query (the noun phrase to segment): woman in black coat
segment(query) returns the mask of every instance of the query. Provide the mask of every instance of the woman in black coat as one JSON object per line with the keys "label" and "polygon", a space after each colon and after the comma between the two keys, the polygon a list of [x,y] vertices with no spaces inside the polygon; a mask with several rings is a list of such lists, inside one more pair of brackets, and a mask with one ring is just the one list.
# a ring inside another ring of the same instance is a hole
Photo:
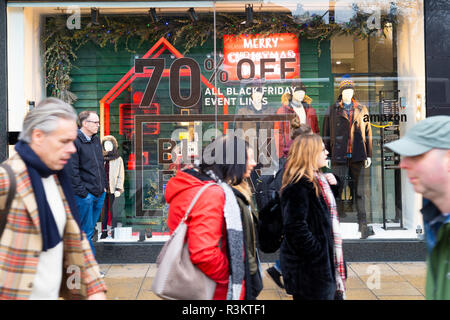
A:
{"label": "woman in black coat", "polygon": [[[301,135],[295,139],[290,149],[282,183],[281,194],[281,202],[283,219],[284,237],[280,250],[281,268],[286,292],[293,295],[294,300],[330,300],[335,299],[337,288],[337,279],[340,275],[336,271],[334,252],[333,224],[327,204],[321,191],[321,187],[318,179],[319,169],[325,166],[328,152],[325,148],[320,135]],[[337,182],[333,174],[326,174],[325,177],[332,189],[337,190]]]}

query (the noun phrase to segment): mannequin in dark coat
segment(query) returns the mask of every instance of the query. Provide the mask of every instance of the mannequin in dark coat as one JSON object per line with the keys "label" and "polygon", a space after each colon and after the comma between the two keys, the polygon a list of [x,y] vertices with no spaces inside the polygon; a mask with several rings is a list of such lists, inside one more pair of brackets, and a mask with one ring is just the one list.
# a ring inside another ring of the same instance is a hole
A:
{"label": "mannequin in dark coat", "polygon": [[[325,145],[330,154],[332,172],[343,180],[350,175],[349,185],[352,195],[352,201],[356,206],[358,225],[361,232],[361,238],[365,239],[369,236],[374,234],[372,227],[367,225],[367,216],[365,206],[365,175],[363,169],[368,168],[371,164],[372,150],[372,131],[370,123],[365,121],[369,114],[367,107],[360,104],[354,97],[354,92],[355,88],[352,80],[346,79],[341,82],[340,87],[340,95],[337,102],[329,108],[324,117],[323,124],[323,135]],[[341,217],[345,217],[344,203],[339,195],[336,199],[338,207],[338,211]],[[343,184],[339,194],[340,196],[345,186]]]}

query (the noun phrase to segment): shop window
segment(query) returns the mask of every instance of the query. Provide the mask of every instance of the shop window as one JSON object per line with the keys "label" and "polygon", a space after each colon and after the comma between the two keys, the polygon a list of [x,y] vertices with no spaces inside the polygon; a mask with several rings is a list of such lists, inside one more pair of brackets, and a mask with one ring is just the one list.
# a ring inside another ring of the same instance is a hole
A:
{"label": "shop window", "polygon": [[[199,2],[195,10],[198,21],[188,14],[191,3],[177,1],[177,7],[168,8],[170,2],[159,1],[155,11],[157,22],[149,14],[149,8],[101,8],[97,24],[92,24],[89,7],[80,8],[80,25],[65,29],[67,17],[51,8],[29,9],[45,16],[36,30],[44,30],[44,43],[39,43],[46,51],[45,67],[37,70],[38,65],[29,61],[20,65],[32,65],[36,71],[25,86],[35,92],[43,91],[30,82],[39,75],[43,82],[48,81],[47,94],[70,99],[77,111],[96,110],[101,116],[103,134],[116,136],[126,169],[125,192],[114,205],[117,215],[113,221],[134,229],[133,233],[145,231],[145,236],[167,233],[166,217],[167,213],[164,192],[168,179],[184,166],[180,160],[184,148],[191,159],[198,155],[202,146],[197,146],[197,128],[202,127],[202,133],[218,129],[223,132],[240,128],[269,129],[282,128],[283,139],[290,134],[283,107],[289,108],[288,91],[300,81],[305,85],[305,102],[310,112],[306,117],[316,133],[323,134],[324,119],[330,107],[338,101],[339,83],[348,76],[355,82],[355,98],[373,114],[379,113],[383,101],[393,106],[398,102],[404,112],[414,113],[415,106],[406,95],[416,97],[416,91],[420,91],[423,74],[416,70],[422,61],[420,56],[409,58],[422,51],[413,49],[424,40],[418,23],[424,19],[415,4],[405,5],[387,0],[369,4],[365,1],[321,1],[276,1],[253,4],[253,15],[247,15],[245,1]],[[381,183],[392,184],[386,188],[387,216],[397,222],[398,210],[391,197],[398,198],[396,187],[401,183],[397,175],[390,171],[382,183],[381,129],[374,127],[372,131],[374,153],[371,167],[362,169],[364,181],[363,191],[368,223],[383,223]],[[147,65],[139,72],[134,72],[136,59],[164,59],[164,68],[160,80],[151,83],[155,98],[146,106],[142,104],[143,96],[155,68]],[[355,204],[351,204],[354,181],[348,180],[341,196],[348,213],[342,223],[356,223]],[[281,139],[264,139],[265,146],[274,142],[276,156],[282,156]],[[345,31],[325,34],[333,22]],[[159,152],[173,147],[172,142],[176,145],[174,154]],[[388,20],[394,22],[378,28],[377,23]],[[192,67],[181,64],[172,68],[181,59]],[[27,48],[35,43],[24,38]],[[14,104],[20,105],[19,98],[13,95]],[[200,80],[192,77],[200,69]],[[185,105],[191,96],[198,98]],[[140,119],[140,127],[136,129],[136,119]],[[22,101],[39,99],[30,96]],[[160,139],[173,140],[159,144]],[[375,24],[370,24],[373,12]],[[248,122],[247,116],[257,116]],[[226,116],[219,122],[217,116]]]}

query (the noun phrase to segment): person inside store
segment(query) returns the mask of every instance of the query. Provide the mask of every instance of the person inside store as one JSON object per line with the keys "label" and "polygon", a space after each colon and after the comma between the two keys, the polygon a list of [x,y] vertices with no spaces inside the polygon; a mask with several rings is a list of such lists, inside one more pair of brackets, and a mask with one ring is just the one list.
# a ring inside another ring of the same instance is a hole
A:
{"label": "person inside store", "polygon": [[[306,86],[301,82],[296,84],[291,88],[292,92],[287,92],[283,94],[281,98],[282,106],[277,110],[276,114],[295,114],[299,123],[308,125],[314,133],[319,133],[319,128],[317,115],[315,110],[311,105],[312,99],[306,95]],[[278,158],[283,157],[283,154],[288,152],[291,142],[290,123],[285,121],[283,122],[277,121],[274,126],[275,132],[278,132],[277,147]]]}
{"label": "person inside store", "polygon": [[289,152],[282,180],[281,195],[281,201],[284,235],[280,249],[280,258],[283,281],[287,293],[293,295],[293,300],[324,300],[345,299],[345,284],[346,276],[339,222],[335,199],[338,189],[338,181],[332,173],[322,174],[319,170],[326,166],[328,153],[320,136],[316,134],[299,135],[293,142]]}
{"label": "person inside store", "polygon": [[246,141],[234,135],[225,135],[217,138],[204,149],[202,153],[201,163],[192,168],[178,171],[175,177],[169,179],[165,192],[165,199],[169,206],[167,224],[171,233],[176,229],[188,208],[192,200],[202,187],[211,183],[218,183],[207,188],[197,201],[186,221],[187,225],[187,238],[191,262],[217,283],[213,300],[241,300],[252,293],[246,293],[247,288],[243,285],[249,275],[246,270],[254,270],[255,259],[250,266],[248,250],[253,250],[245,240],[252,242],[254,237],[245,233],[251,229],[250,216],[246,217],[246,222],[242,221],[240,208],[231,186],[239,185],[250,171],[254,165],[250,158],[249,146]]}
{"label": "person inside store", "polygon": [[450,124],[450,116],[433,116],[420,121],[415,125],[400,139],[389,143],[384,146],[401,155],[400,168],[406,172],[410,182],[416,192],[422,194],[428,201],[421,210],[423,219],[427,249],[427,270],[425,295],[428,300],[450,300],[450,266],[449,262],[450,244]]}
{"label": "person inside store", "polygon": [[100,123],[99,118],[95,111],[81,111],[78,117],[79,128],[75,142],[76,152],[73,153],[70,161],[72,170],[72,184],[75,191],[75,198],[80,215],[82,229],[86,234],[95,256],[95,251],[93,243],[94,233],[97,222],[100,218],[101,211],[103,207],[107,185],[103,154],[100,138],[97,135]]}
{"label": "person inside store", "polygon": [[[365,186],[364,172],[363,168],[369,168],[371,164],[372,148],[372,131],[370,123],[363,120],[369,115],[367,107],[360,104],[355,97],[355,83],[350,79],[343,79],[339,85],[339,96],[336,102],[329,107],[323,120],[323,134],[325,145],[330,154],[331,161],[327,165],[335,175],[339,177],[341,181],[345,181],[350,177],[348,184],[351,192],[351,203],[356,206],[357,216],[357,220],[361,234],[361,238],[364,239],[374,234],[373,228],[367,225],[367,216],[365,206],[364,184]],[[345,185],[342,184],[337,198],[338,212],[342,218],[346,217],[342,195]]]}
{"label": "person inside store", "polygon": [[[294,117],[290,122],[290,130],[291,134],[290,139],[288,146],[289,148],[296,137],[300,135],[307,134],[312,134],[314,133],[310,126],[300,123],[299,117]],[[272,279],[280,288],[284,289],[284,286],[282,282],[282,278],[280,261],[278,258],[273,266],[272,266],[265,270]],[[279,173],[277,172],[275,176],[275,180],[273,182],[275,190],[280,191],[282,184],[282,178],[286,161],[288,154],[289,149],[285,149],[283,155],[279,160]]]}
{"label": "person inside store", "polygon": [[[76,152],[74,141],[77,136],[76,114],[72,106],[56,98],[46,98],[25,116],[18,143],[14,146],[16,153],[5,161],[6,167],[0,168],[0,209],[7,212],[2,214],[5,224],[0,232],[1,238],[0,267],[0,299],[56,300],[60,297],[67,299],[106,299],[105,293],[107,289],[85,234],[82,229],[71,183],[71,172],[67,164],[72,154]],[[13,196],[11,201],[7,201],[10,190]]]}

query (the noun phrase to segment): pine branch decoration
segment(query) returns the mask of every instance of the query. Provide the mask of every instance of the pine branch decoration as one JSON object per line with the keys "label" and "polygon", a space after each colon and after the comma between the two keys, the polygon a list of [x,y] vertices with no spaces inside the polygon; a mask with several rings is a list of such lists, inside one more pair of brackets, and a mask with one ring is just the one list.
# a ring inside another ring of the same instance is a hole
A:
{"label": "pine branch decoration", "polygon": [[[50,89],[52,95],[72,104],[78,99],[70,90],[72,81],[70,75],[77,57],[76,52],[87,43],[92,42],[100,48],[112,44],[116,53],[120,44],[124,45],[127,51],[134,54],[144,45],[150,45],[163,37],[178,47],[185,54],[195,47],[201,47],[209,39],[213,38],[214,32],[213,17],[202,17],[199,21],[193,22],[188,19],[181,19],[161,20],[155,23],[149,22],[148,16],[101,16],[99,25],[92,25],[86,17],[81,21],[85,28],[70,30],[66,27],[66,16],[48,17],[42,39],[45,47],[44,62],[46,74],[46,88]],[[342,24],[326,23],[321,16],[314,15],[300,18],[287,14],[277,14],[255,13],[253,23],[249,24],[242,23],[245,19],[245,15],[227,14],[217,14],[216,19],[216,39],[222,39],[224,35],[266,35],[278,33],[291,33],[301,39],[312,39],[317,40],[319,56],[321,42],[339,35],[349,35],[356,38],[365,39],[377,33],[377,29],[371,29],[366,25],[370,14],[362,12],[358,7],[354,6],[354,17],[347,22]],[[383,31],[388,24],[393,26],[397,25],[398,13],[395,7],[391,7],[390,11],[381,15],[381,27]],[[139,39],[135,48],[130,47],[130,39]]]}

